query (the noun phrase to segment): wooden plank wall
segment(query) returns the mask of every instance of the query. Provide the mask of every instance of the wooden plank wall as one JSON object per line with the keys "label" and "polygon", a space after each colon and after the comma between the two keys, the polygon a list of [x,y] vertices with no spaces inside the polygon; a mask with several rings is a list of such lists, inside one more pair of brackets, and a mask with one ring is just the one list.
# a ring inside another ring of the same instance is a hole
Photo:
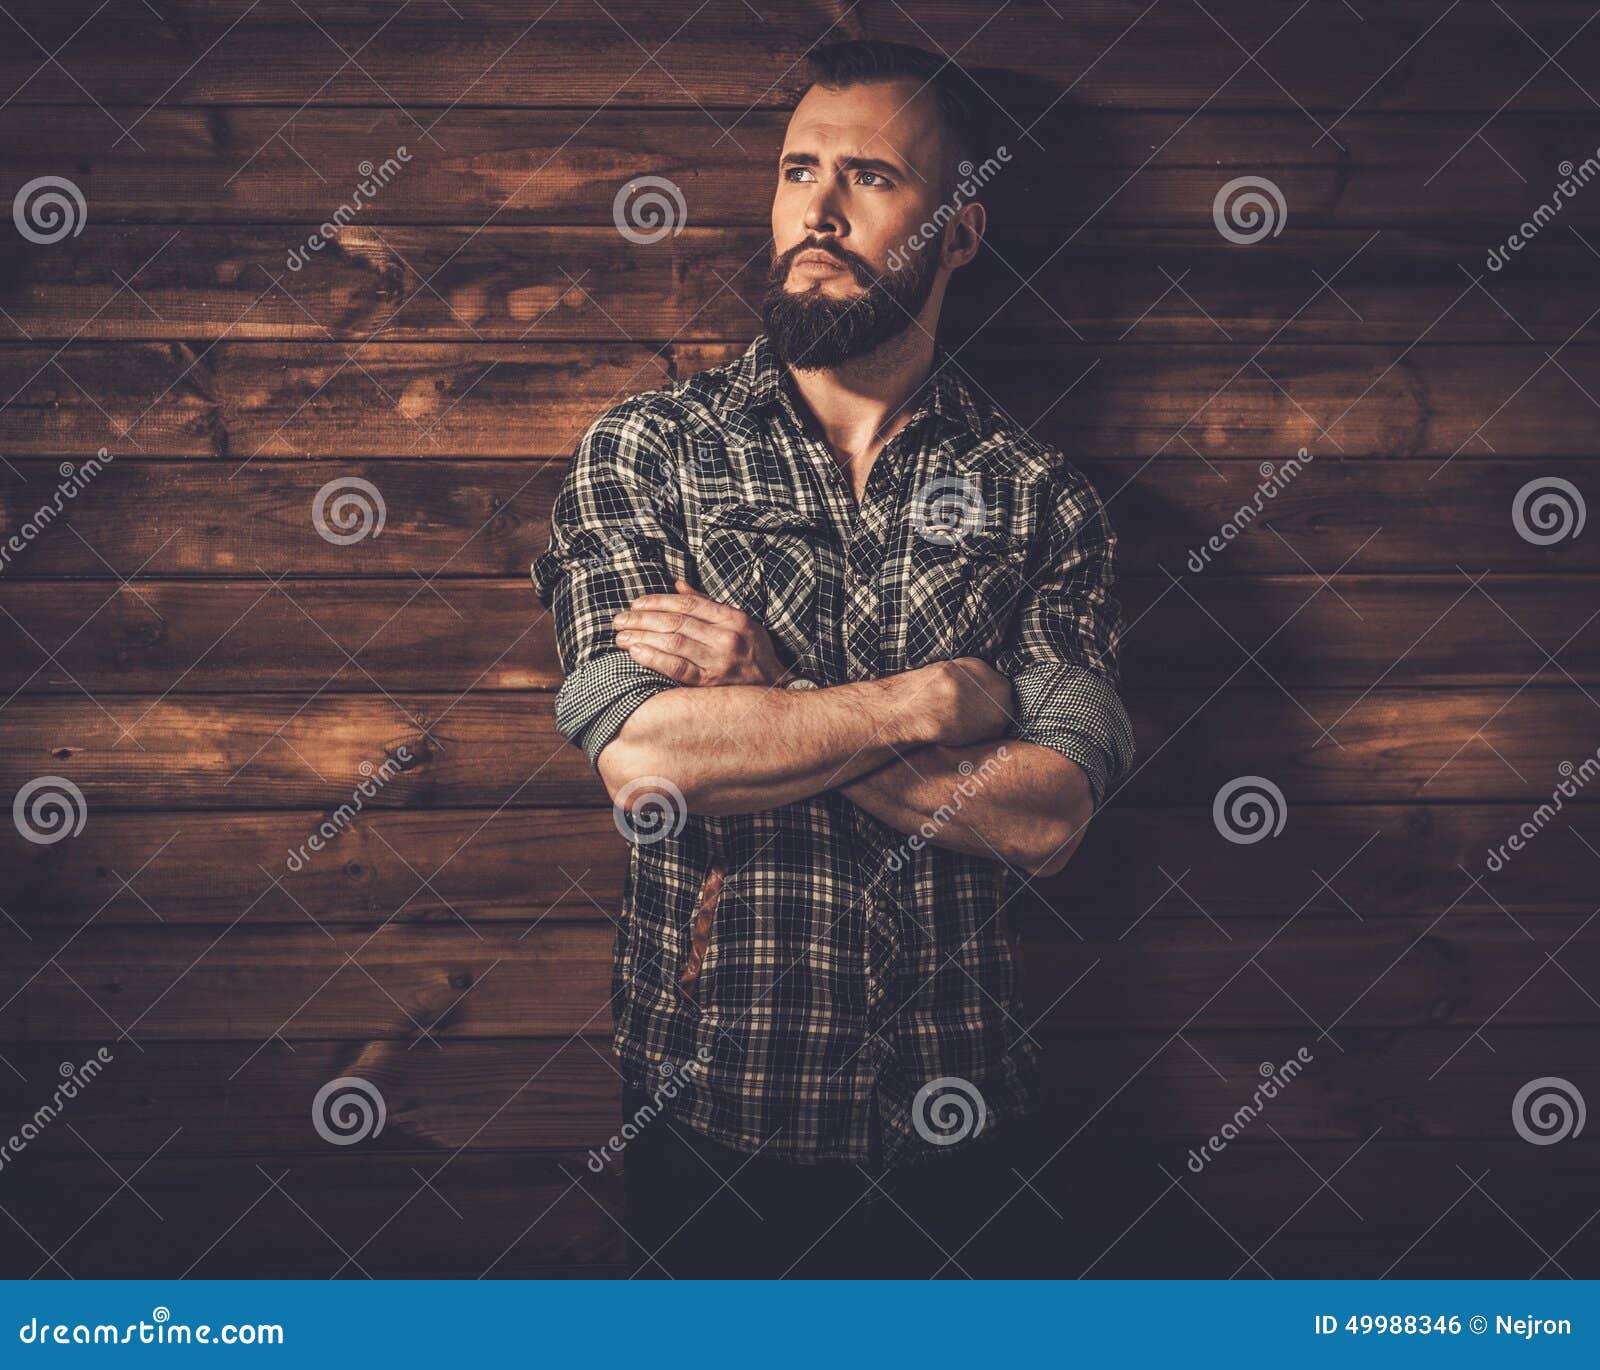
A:
{"label": "wooden plank wall", "polygon": [[[1049,1056],[1051,1160],[1036,1183],[1062,1216],[1040,1274],[1207,1277],[1600,1275],[1596,1131],[1535,1147],[1512,1126],[1518,1089],[1553,1075],[1600,1103],[1600,785],[1585,790],[1497,872],[1485,862],[1600,742],[1600,538],[1521,536],[1512,509],[1529,482],[1563,481],[1595,500],[1600,369],[1600,188],[1584,187],[1498,271],[1486,259],[1600,144],[1600,25],[1586,2],[1172,0],[617,3],[437,0],[21,0],[0,20],[0,189],[63,176],[85,197],[82,231],[47,245],[0,233],[0,519],[12,535],[102,446],[111,460],[0,573],[0,798],[57,775],[85,796],[84,830],[48,845],[0,832],[0,1132],[34,1115],[66,1069],[107,1047],[112,1064],[0,1170],[7,1275],[615,1275],[619,1181],[583,1163],[615,1126],[607,979],[624,852],[600,786],[551,725],[558,661],[526,575],[575,438],[609,402],[733,357],[753,334],[775,157],[806,47],[828,35],[895,37],[961,56],[1015,157],[995,186],[993,252],[958,288],[950,319],[968,376],[1080,462],[1112,504],[1130,623],[1125,662],[1142,763],[1070,867],[1032,893],[1024,933],[1034,1027]],[[310,1122],[316,1090],[341,1075],[372,1081],[388,1109],[383,1133],[348,1150],[323,1143]],[[1288,805],[1282,834],[1247,846],[1223,840],[1212,800],[1239,775],[1270,778]],[[1185,1160],[1250,1096],[1259,1068],[1305,1048],[1315,1064],[1200,1175]],[[639,175],[672,180],[685,200],[681,232],[639,245],[615,227],[617,192]],[[1217,191],[1242,175],[1270,179],[1287,208],[1277,235],[1236,244],[1213,221]],[[335,546],[312,526],[317,492],[356,478],[382,494],[382,534]],[[1188,558],[1300,447],[1315,458],[1239,539],[1197,571]],[[288,870],[286,854],[402,747],[409,759],[329,849]],[[306,237],[402,146],[409,159],[328,248],[305,252]]]}

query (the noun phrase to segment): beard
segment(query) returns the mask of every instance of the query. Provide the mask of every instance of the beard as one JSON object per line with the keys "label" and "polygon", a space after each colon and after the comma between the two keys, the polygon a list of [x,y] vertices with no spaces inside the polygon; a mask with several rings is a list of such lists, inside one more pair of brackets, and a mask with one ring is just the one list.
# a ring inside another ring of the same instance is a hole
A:
{"label": "beard", "polygon": [[[869,352],[913,325],[932,291],[937,273],[941,238],[923,245],[899,271],[876,272],[862,260],[838,248],[804,240],[781,256],[774,254],[762,303],[763,327],[780,358],[801,371],[828,369]],[[826,294],[820,280],[797,292],[785,286],[795,257],[806,250],[823,250],[847,267],[863,290],[851,299],[835,299]]]}

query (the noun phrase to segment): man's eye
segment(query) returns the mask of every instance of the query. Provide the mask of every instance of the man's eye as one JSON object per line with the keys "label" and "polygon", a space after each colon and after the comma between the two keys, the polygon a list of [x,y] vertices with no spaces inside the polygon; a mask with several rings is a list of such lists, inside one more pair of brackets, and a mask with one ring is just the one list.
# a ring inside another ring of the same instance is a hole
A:
{"label": "man's eye", "polygon": [[[890,184],[882,174],[870,171],[862,171],[861,176],[864,184],[875,184],[885,186]],[[870,183],[864,178],[873,178]]]}
{"label": "man's eye", "polygon": [[801,167],[800,166],[785,168],[785,179],[793,183],[796,182],[796,178],[800,176],[810,176],[810,168]]}

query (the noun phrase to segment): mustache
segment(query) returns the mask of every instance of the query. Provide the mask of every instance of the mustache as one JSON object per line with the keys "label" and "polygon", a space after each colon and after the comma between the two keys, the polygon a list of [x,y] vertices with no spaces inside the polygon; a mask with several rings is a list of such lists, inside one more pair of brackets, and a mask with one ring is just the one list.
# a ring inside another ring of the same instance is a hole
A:
{"label": "mustache", "polygon": [[786,279],[796,258],[804,252],[817,252],[829,257],[851,271],[859,283],[869,286],[876,281],[879,273],[855,256],[831,244],[808,240],[800,243],[787,251],[775,262],[775,272]]}

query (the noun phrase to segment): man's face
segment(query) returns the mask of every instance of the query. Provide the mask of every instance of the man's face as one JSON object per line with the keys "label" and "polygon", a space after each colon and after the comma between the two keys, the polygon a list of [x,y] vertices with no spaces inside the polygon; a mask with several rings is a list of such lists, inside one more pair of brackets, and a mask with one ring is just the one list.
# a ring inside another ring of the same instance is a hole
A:
{"label": "man's face", "polygon": [[[790,121],[780,159],[772,213],[773,255],[762,312],[765,329],[781,357],[803,370],[828,368],[869,351],[916,324],[939,279],[941,233],[914,250],[909,243],[939,206],[944,150],[933,96],[908,79],[830,90],[816,85],[804,95]],[[932,317],[920,322],[932,332]]]}

